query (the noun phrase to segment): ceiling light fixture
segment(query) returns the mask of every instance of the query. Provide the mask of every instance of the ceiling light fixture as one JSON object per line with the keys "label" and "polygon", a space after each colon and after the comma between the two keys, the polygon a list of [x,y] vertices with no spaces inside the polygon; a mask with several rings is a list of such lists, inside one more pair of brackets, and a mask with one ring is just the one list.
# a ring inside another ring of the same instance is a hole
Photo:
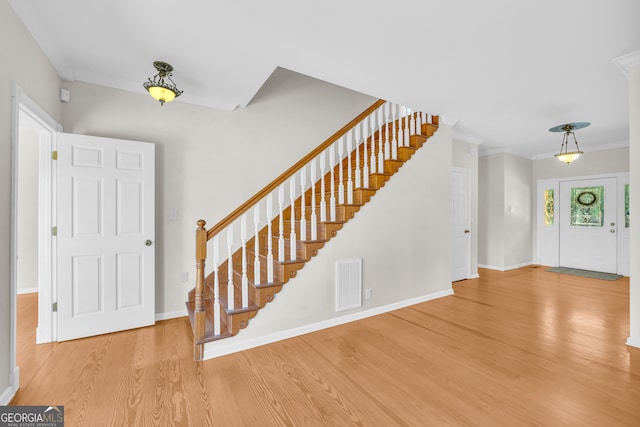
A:
{"label": "ceiling light fixture", "polygon": [[[152,63],[158,72],[153,78],[148,78],[148,81],[143,84],[144,87],[154,99],[158,100],[162,105],[166,102],[170,102],[183,93],[183,91],[179,90],[171,78],[173,69],[171,65],[162,61],[156,61]],[[169,82],[165,81],[166,78]]]}
{"label": "ceiling light fixture", "polygon": [[[576,122],[572,123],[555,126],[549,129],[550,132],[564,132],[563,139],[560,152],[554,156],[559,160],[566,163],[568,165],[579,157],[583,152],[579,149],[577,140],[573,131],[579,129],[589,126],[591,122]],[[570,135],[573,136],[575,147],[575,151],[568,152],[568,141]]]}

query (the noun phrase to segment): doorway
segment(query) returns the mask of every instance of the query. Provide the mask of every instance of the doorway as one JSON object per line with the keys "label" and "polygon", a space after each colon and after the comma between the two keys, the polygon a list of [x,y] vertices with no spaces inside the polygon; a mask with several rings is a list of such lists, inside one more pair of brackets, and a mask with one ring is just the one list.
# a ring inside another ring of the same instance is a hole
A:
{"label": "doorway", "polygon": [[451,178],[452,222],[452,282],[470,278],[471,249],[470,236],[470,200],[469,181],[470,179],[469,170],[462,168],[453,168]]}
{"label": "doorway", "polygon": [[580,176],[570,178],[542,179],[537,181],[536,210],[537,245],[536,254],[536,263],[540,265],[568,267],[614,273],[628,276],[630,267],[629,252],[629,174],[625,172],[604,175]]}

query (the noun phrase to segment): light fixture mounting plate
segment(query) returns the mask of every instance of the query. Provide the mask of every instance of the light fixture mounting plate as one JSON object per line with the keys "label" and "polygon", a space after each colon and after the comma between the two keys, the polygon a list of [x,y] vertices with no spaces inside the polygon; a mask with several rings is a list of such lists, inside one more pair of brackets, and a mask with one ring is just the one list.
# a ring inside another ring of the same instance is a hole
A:
{"label": "light fixture mounting plate", "polygon": [[154,61],[153,63],[154,67],[158,70],[159,73],[164,73],[165,75],[170,73],[173,71],[173,67],[169,64],[165,62],[161,61]]}
{"label": "light fixture mounting plate", "polygon": [[588,126],[592,123],[588,122],[575,122],[571,123],[555,126],[549,129],[550,132],[571,132],[574,130],[583,128]]}

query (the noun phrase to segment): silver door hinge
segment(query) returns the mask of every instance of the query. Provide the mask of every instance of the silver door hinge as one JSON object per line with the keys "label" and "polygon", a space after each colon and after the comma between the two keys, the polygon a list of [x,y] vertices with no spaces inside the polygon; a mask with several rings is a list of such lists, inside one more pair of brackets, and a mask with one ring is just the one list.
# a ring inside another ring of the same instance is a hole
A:
{"label": "silver door hinge", "polygon": [[57,236],[58,231],[57,226],[53,226],[55,227],[52,227],[52,234],[53,236]]}
{"label": "silver door hinge", "polygon": [[57,160],[58,158],[58,152],[59,151],[56,150],[52,151],[52,158],[53,160]]}
{"label": "silver door hinge", "polygon": [[56,302],[55,301],[52,305],[52,310],[53,312],[57,312],[58,310],[58,303]]}

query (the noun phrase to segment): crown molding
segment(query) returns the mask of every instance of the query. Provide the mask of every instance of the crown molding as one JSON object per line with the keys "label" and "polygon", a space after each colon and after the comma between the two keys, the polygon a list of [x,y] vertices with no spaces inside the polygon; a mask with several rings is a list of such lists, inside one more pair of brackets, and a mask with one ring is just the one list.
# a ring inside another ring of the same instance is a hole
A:
{"label": "crown molding", "polygon": [[613,61],[623,74],[628,77],[629,68],[635,65],[640,65],[640,50],[638,50],[619,57],[613,59]]}

